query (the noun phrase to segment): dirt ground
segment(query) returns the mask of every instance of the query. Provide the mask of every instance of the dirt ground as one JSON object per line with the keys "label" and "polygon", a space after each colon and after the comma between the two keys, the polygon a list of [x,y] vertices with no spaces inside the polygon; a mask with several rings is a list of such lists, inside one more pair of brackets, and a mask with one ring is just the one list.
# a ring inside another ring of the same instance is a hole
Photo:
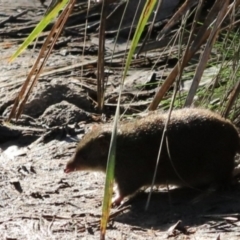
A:
{"label": "dirt ground", "polygon": [[[82,45],[77,43],[81,37],[72,37],[69,43],[55,49],[47,64],[45,70],[32,93],[20,119],[11,126],[4,126],[2,120],[8,117],[15,97],[37,55],[38,47],[35,51],[28,49],[10,65],[6,59],[13,53],[29,31],[26,26],[34,25],[41,17],[44,11],[38,1],[21,1],[21,6],[14,1],[9,5],[9,1],[0,1],[0,36],[1,34],[0,102],[1,121],[0,152],[0,239],[10,240],[31,239],[99,239],[99,225],[104,183],[104,173],[77,172],[66,175],[63,171],[66,162],[74,152],[76,144],[90,125],[100,122],[101,117],[96,110],[96,64],[96,47],[94,40],[87,42],[87,54],[81,57]],[[144,210],[147,198],[147,192],[142,192],[119,208],[112,209],[111,216],[107,231],[107,239],[236,239],[240,239],[240,186],[236,186],[218,191],[199,192],[189,189],[173,189],[169,191],[163,187],[154,190],[150,206],[148,212]],[[137,113],[146,107],[155,92],[147,89],[142,96],[135,94],[136,89],[131,85],[145,80],[151,66],[145,60],[135,68],[130,70],[123,99],[130,107],[130,112]],[[118,64],[121,65],[121,61],[116,60],[114,68],[108,70],[110,80],[107,86],[106,99],[106,111],[107,119],[114,112],[119,80]],[[9,16],[14,15],[27,9],[28,13],[17,21],[12,20],[5,24],[1,24]],[[80,62],[91,62],[91,68],[84,69],[82,76]],[[159,68],[156,78],[160,75],[169,73]],[[107,39],[108,43],[107,48],[112,49],[111,41]],[[119,51],[127,45],[118,44]],[[76,64],[75,68],[65,69]],[[64,41],[70,36],[63,36]],[[153,58],[155,53],[150,53]]]}

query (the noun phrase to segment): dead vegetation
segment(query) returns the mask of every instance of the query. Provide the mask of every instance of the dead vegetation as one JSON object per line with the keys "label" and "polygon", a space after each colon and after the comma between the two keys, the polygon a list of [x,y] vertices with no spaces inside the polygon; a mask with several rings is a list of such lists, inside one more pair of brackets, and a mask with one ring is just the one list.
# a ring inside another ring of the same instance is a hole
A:
{"label": "dead vegetation", "polygon": [[[7,1],[0,3],[3,14],[0,19],[1,51],[1,69],[0,84],[1,88],[0,109],[2,117],[1,131],[0,182],[1,201],[0,230],[3,234],[3,239],[77,239],[81,238],[98,239],[101,204],[104,181],[104,176],[85,173],[64,176],[63,166],[73,152],[77,140],[93,122],[109,121],[115,111],[123,67],[125,63],[125,52],[129,50],[128,34],[136,28],[137,20],[131,26],[136,8],[135,1],[130,1],[117,38],[118,27],[125,7],[124,3],[113,2],[107,8],[108,17],[105,28],[104,72],[101,71],[101,83],[96,82],[100,74],[97,69],[99,49],[98,44],[101,3],[92,3],[87,11],[87,2],[78,0],[75,4],[72,12],[43,69],[33,67],[46,36],[50,36],[50,30],[54,23],[47,27],[33,46],[9,66],[6,61],[28,34],[33,30],[45,11],[38,1],[32,3],[26,1],[20,5],[16,2],[7,5]],[[146,110],[155,108],[168,109],[173,98],[175,108],[192,105],[213,109],[232,119],[240,127],[239,76],[239,1],[216,0],[211,2],[198,0],[172,1],[166,0],[158,11],[154,21],[152,16],[137,50],[124,84],[121,101],[121,112],[130,118],[130,114],[136,114]],[[142,211],[146,201],[146,194],[142,194],[131,206],[115,211],[109,224],[108,235],[110,239],[175,239],[185,237],[189,239],[231,238],[239,239],[239,189],[201,196],[197,193],[186,190],[174,189],[170,195],[162,189],[154,193],[153,204],[148,212]],[[25,95],[18,95],[20,87],[26,82],[27,76],[32,82],[37,70],[41,72],[34,87]],[[100,83],[104,88],[104,118],[99,113],[99,94],[97,87]],[[3,120],[11,116],[21,117],[17,121],[13,118],[10,125],[4,125]],[[143,3],[139,1],[138,18]],[[32,76],[28,74],[32,68]]]}

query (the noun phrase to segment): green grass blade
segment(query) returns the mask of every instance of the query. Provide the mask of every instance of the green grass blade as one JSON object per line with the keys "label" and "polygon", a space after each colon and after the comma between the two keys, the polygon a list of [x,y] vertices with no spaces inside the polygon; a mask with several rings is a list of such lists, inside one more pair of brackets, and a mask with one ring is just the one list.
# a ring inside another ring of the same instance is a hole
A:
{"label": "green grass blade", "polygon": [[144,8],[142,12],[136,29],[131,45],[130,50],[129,50],[127,59],[124,71],[123,80],[123,82],[125,78],[129,67],[132,59],[132,57],[138,44],[140,38],[151,13],[152,13],[154,7],[157,1],[158,0],[147,0],[145,4]]}
{"label": "green grass blade", "polygon": [[25,40],[17,50],[11,57],[9,61],[11,62],[12,61],[26,49],[29,44],[31,44],[50,22],[56,17],[60,10],[62,10],[69,0],[58,0],[58,3],[54,3],[56,4],[52,6],[53,8],[52,10],[50,5],[50,7],[47,11],[47,15],[46,13],[41,21],[40,21],[32,32]]}
{"label": "green grass blade", "polygon": [[102,208],[101,229],[101,239],[104,239],[108,220],[111,206],[111,202],[113,190],[114,178],[115,162],[116,152],[117,132],[117,125],[119,116],[120,102],[118,102],[118,104],[115,115],[112,134],[111,139],[109,151],[107,167],[106,172],[105,186],[103,204]]}

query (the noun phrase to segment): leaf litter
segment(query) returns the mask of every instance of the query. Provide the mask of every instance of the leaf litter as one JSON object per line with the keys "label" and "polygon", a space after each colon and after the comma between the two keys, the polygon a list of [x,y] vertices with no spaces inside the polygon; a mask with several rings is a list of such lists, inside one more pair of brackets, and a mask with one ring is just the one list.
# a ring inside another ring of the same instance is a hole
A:
{"label": "leaf litter", "polygon": [[[104,175],[100,173],[77,172],[69,175],[63,173],[65,163],[73,153],[77,142],[92,125],[109,120],[116,106],[117,96],[126,41],[125,36],[130,20],[126,19],[122,35],[112,61],[113,39],[117,25],[110,24],[107,32],[106,57],[106,74],[108,78],[106,85],[106,120],[96,112],[96,96],[97,30],[101,6],[93,3],[89,16],[89,31],[86,46],[82,45],[86,12],[82,10],[86,5],[86,1],[78,1],[74,11],[64,32],[58,41],[44,71],[32,93],[21,118],[7,126],[3,125],[3,119],[7,117],[19,88],[24,81],[42,41],[40,36],[35,50],[29,49],[11,64],[7,64],[7,59],[16,49],[18,44],[26,37],[39,21],[45,10],[38,1],[22,1],[20,7],[15,1],[12,5],[7,1],[0,1],[0,9],[5,13],[0,16],[1,56],[0,94],[1,128],[0,147],[0,231],[4,239],[99,239],[99,229],[104,180]],[[149,211],[144,211],[147,194],[142,192],[118,209],[113,208],[107,232],[108,239],[213,239],[239,239],[240,223],[238,213],[240,209],[240,190],[236,188],[202,195],[189,189],[173,189],[169,192],[161,186],[155,189]],[[149,77],[153,63],[159,56],[159,50],[153,51],[156,46],[164,45],[164,40],[157,42],[148,43],[147,47],[152,48],[147,57],[134,58],[122,95],[122,110],[129,114],[138,113],[146,109],[151,98],[155,95],[159,82],[164,80],[174,65],[178,49],[171,49],[171,56],[166,50],[155,68],[154,75]],[[116,2],[109,7],[110,16],[116,20],[121,14],[121,9]],[[47,35],[48,27],[42,35]],[[164,19],[171,16],[171,11]],[[172,6],[172,12],[177,5]]]}

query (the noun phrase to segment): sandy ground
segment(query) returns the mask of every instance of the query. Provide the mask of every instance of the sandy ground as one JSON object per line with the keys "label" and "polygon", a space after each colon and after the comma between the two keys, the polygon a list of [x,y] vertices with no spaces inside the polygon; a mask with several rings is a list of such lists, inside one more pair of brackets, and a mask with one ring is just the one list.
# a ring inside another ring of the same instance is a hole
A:
{"label": "sandy ground", "polygon": [[[0,143],[0,239],[70,239],[99,239],[99,220],[101,216],[101,210],[104,181],[104,174],[98,173],[78,172],[70,174],[64,174],[63,170],[66,163],[73,153],[78,140],[82,137],[82,132],[75,134],[63,134],[63,122],[56,136],[50,136],[50,140],[35,142],[38,138],[43,136],[48,130],[52,133],[52,129],[46,129],[43,124],[47,117],[63,120],[57,115],[60,109],[58,104],[64,101],[69,103],[78,102],[78,107],[87,111],[91,112],[90,107],[92,103],[89,99],[88,95],[85,91],[79,93],[89,104],[76,97],[73,93],[76,88],[81,91],[79,83],[67,75],[53,76],[49,75],[40,80],[32,95],[29,107],[25,114],[31,117],[28,125],[32,127],[32,122],[37,123],[39,128],[44,129],[44,133],[38,133],[32,141],[29,136],[20,136]],[[240,193],[238,186],[211,193],[205,192],[200,193],[189,189],[174,189],[169,192],[163,187],[156,188],[148,211],[144,210],[148,193],[142,192],[129,202],[125,204],[119,209],[111,209],[111,219],[107,231],[107,239],[236,239],[240,239],[240,223],[239,219],[240,207]],[[0,107],[2,116],[6,117],[11,108],[13,100],[28,72],[28,68],[33,62],[32,52],[28,50],[10,66],[5,58],[13,53],[19,42],[14,38],[1,38],[1,76]],[[18,8],[34,7],[39,8],[40,4],[36,1],[21,1],[21,6],[15,1],[0,1],[0,15],[9,13],[16,14]],[[76,56],[70,55],[66,57],[55,51],[48,66],[60,65],[67,61],[77,63]],[[45,118],[33,115],[42,107],[46,108],[53,107],[52,114],[44,114]],[[46,107],[43,103],[43,97],[49,98]],[[6,42],[12,43],[6,49]],[[22,117],[24,127],[28,126]],[[59,115],[66,115],[67,111],[62,113]],[[93,120],[88,122],[92,124]]]}

